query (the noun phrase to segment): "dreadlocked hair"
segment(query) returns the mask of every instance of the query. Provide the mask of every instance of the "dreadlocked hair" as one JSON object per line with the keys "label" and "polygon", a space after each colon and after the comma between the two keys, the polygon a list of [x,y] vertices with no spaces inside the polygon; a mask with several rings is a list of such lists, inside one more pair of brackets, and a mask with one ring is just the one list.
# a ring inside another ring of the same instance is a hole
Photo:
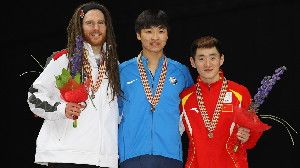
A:
{"label": "dreadlocked hair", "polygon": [[[112,87],[111,88],[113,92],[113,96],[112,99],[113,99],[117,96],[121,96],[121,92],[119,74],[118,57],[116,48],[117,46],[115,39],[115,36],[112,23],[112,19],[108,10],[104,6],[99,4],[95,2],[90,2],[81,5],[76,9],[71,19],[67,28],[68,38],[68,42],[67,46],[68,52],[68,56],[69,60],[73,55],[75,51],[74,50],[76,46],[76,37],[79,36],[83,36],[82,20],[81,15],[83,9],[84,13],[84,14],[89,11],[89,10],[94,9],[100,10],[103,14],[105,18],[105,23],[107,28],[106,31],[106,53],[104,57],[104,59],[106,62],[106,68],[109,84],[108,82],[108,87]],[[81,70],[82,68],[82,61],[81,63]]]}

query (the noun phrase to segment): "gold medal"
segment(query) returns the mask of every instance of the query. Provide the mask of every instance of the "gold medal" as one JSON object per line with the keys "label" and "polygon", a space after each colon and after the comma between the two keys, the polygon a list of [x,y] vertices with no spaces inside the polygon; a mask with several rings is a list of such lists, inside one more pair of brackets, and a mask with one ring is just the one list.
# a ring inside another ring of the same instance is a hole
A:
{"label": "gold medal", "polygon": [[211,140],[213,137],[213,132],[209,132],[208,135],[208,136]]}

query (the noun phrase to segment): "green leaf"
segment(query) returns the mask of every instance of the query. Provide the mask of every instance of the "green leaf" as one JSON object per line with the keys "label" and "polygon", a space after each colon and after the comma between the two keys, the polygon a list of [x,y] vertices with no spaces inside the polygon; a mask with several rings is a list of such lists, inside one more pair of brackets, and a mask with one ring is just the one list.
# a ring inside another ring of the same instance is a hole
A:
{"label": "green leaf", "polygon": [[79,72],[78,72],[77,72],[74,78],[74,79],[79,85],[81,82],[80,80],[81,76]]}
{"label": "green leaf", "polygon": [[56,76],[55,77],[56,81],[56,85],[58,88],[59,90],[62,86],[61,79],[60,75]]}
{"label": "green leaf", "polygon": [[65,83],[66,83],[70,80],[68,79],[71,79],[71,75],[69,71],[67,69],[63,68],[62,71],[63,72],[59,75],[54,77],[56,78],[56,84],[58,88],[59,89],[63,87]]}
{"label": "green leaf", "polygon": [[56,84],[58,88],[58,89],[62,88],[64,84],[59,80],[58,81],[57,79]]}
{"label": "green leaf", "polygon": [[62,70],[62,74],[60,75],[61,79],[61,81],[63,84],[67,83],[70,78],[71,78],[71,74],[70,73],[67,69],[63,68]]}

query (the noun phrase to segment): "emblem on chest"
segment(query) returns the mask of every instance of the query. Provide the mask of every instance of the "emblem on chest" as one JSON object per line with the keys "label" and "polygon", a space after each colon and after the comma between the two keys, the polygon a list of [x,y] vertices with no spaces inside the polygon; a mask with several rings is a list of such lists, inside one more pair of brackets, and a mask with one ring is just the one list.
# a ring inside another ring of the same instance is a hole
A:
{"label": "emblem on chest", "polygon": [[232,103],[232,92],[226,92],[223,102],[224,103]]}

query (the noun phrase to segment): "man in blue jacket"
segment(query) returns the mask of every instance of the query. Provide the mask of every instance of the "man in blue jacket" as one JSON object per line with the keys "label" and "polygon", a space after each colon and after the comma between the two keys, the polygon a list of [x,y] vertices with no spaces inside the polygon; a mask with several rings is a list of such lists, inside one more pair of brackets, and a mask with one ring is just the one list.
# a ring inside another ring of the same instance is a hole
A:
{"label": "man in blue jacket", "polygon": [[123,95],[119,100],[119,107],[122,118],[119,127],[119,144],[120,168],[179,168],[183,167],[182,158],[182,149],[181,138],[179,128],[179,106],[180,100],[179,95],[183,89],[193,84],[192,78],[187,67],[165,56],[163,50],[166,44],[168,37],[168,18],[165,12],[160,10],[145,10],[137,18],[135,24],[135,28],[137,39],[141,41],[142,50],[138,56],[121,64],[120,67],[120,78]]}

